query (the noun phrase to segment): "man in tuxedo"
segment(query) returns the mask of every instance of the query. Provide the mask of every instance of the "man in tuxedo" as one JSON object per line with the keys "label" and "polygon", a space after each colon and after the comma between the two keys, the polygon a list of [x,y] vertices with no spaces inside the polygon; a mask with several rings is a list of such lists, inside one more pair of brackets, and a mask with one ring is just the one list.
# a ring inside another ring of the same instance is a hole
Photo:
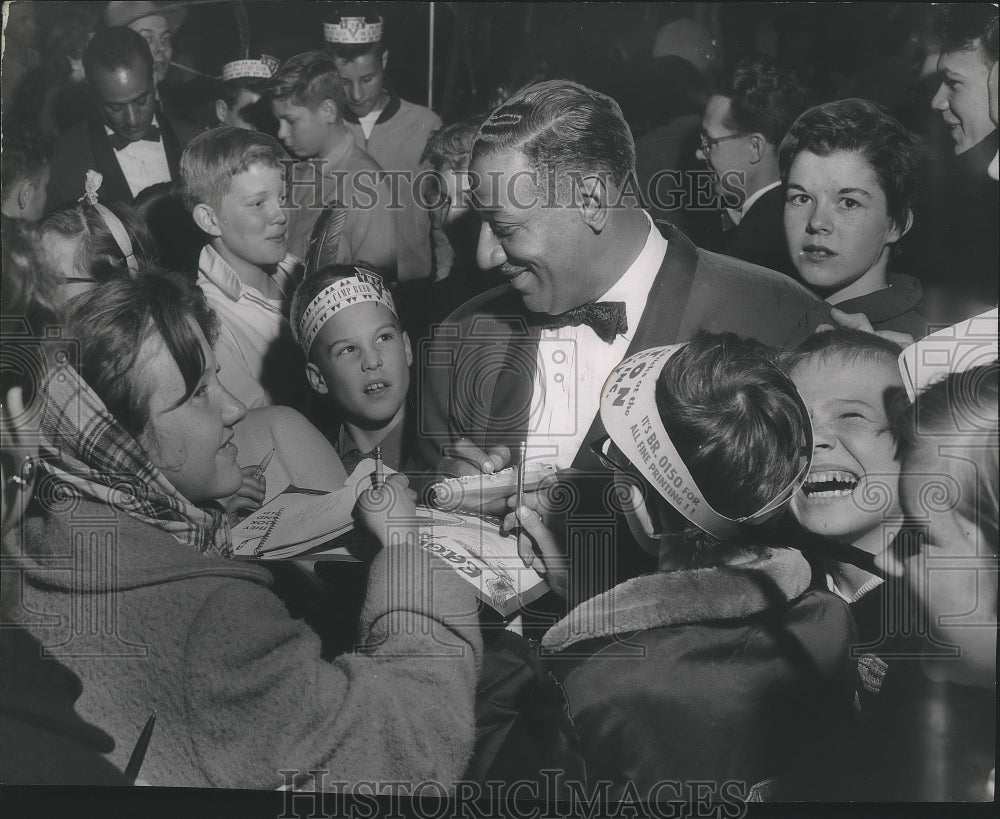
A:
{"label": "man in tuxedo", "polygon": [[86,171],[90,169],[100,172],[104,178],[100,193],[101,201],[133,203],[140,192],[155,184],[174,181],[177,177],[177,164],[183,147],[196,133],[195,127],[173,118],[158,109],[155,92],[152,55],[143,37],[124,26],[100,30],[89,43],[84,54],[85,73],[94,97],[96,110],[91,118],[63,134],[56,145],[48,190],[49,208],[76,201],[83,194]]}
{"label": "man in tuxedo", "polygon": [[710,96],[703,112],[701,142],[695,156],[707,163],[715,173],[717,190],[726,208],[722,215],[724,226],[721,237],[712,250],[799,278],[788,251],[783,222],[784,200],[778,168],[778,146],[796,118],[814,103],[812,95],[793,71],[765,56],[742,61],[735,71],[727,92]]}
{"label": "man in tuxedo", "polygon": [[469,174],[482,223],[477,260],[482,269],[498,268],[511,281],[467,303],[435,330],[434,340],[420,351],[418,465],[448,476],[489,473],[508,466],[513,448],[526,441],[528,460],[547,461],[597,474],[606,486],[608,474],[587,445],[605,433],[597,412],[603,380],[625,356],[649,347],[686,341],[699,329],[734,332],[776,345],[794,344],[829,316],[825,307],[801,285],[779,274],[698,249],[671,225],[656,225],[640,205],[634,186],[635,152],[631,134],[618,105],[612,99],[569,81],[548,81],[531,86],[499,107],[479,130]]}

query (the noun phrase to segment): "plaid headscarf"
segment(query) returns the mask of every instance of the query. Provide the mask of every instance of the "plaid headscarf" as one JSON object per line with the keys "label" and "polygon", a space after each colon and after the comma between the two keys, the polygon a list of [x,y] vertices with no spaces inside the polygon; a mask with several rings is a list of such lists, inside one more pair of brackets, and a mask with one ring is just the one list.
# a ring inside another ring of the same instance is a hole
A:
{"label": "plaid headscarf", "polygon": [[206,553],[227,557],[231,550],[231,538],[227,516],[220,507],[199,508],[183,497],[150,460],[140,445],[111,415],[98,397],[68,363],[52,366],[41,390],[42,469],[58,480],[54,490],[59,501],[74,495],[102,503],[167,532],[181,542]]}

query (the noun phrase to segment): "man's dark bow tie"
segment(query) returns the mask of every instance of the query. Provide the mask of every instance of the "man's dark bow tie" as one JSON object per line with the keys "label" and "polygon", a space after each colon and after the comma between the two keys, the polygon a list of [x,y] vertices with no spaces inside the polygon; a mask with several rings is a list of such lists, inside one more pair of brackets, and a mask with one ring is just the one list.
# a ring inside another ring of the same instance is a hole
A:
{"label": "man's dark bow tie", "polygon": [[116,132],[111,134],[111,140],[114,150],[119,151],[125,148],[134,142],[143,141],[159,142],[161,137],[160,130],[157,126],[151,125],[138,139],[134,140],[126,137]]}
{"label": "man's dark bow tie", "polygon": [[559,315],[539,315],[538,324],[547,329],[555,329],[568,326],[577,326],[584,324],[592,328],[597,336],[603,341],[609,344],[613,343],[617,335],[627,332],[628,326],[625,302],[594,302],[574,308]]}

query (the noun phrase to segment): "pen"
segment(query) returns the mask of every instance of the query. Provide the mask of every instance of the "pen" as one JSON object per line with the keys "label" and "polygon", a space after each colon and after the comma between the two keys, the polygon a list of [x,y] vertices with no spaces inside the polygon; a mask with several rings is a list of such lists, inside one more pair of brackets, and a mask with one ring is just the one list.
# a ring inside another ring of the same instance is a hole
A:
{"label": "pen", "polygon": [[124,772],[125,777],[132,783],[136,781],[146,753],[155,724],[157,713],[155,708],[146,723],[135,748],[130,757]]}
{"label": "pen", "polygon": [[384,482],[383,469],[383,465],[380,446],[376,446],[374,449],[375,462],[374,487],[376,489],[381,489]]}
{"label": "pen", "polygon": [[260,464],[253,473],[252,477],[256,480],[262,478],[275,453],[275,448],[271,448],[273,449],[268,453]]}
{"label": "pen", "polygon": [[526,462],[526,441],[519,444],[519,458],[517,474],[517,507],[518,509],[524,504],[524,477]]}

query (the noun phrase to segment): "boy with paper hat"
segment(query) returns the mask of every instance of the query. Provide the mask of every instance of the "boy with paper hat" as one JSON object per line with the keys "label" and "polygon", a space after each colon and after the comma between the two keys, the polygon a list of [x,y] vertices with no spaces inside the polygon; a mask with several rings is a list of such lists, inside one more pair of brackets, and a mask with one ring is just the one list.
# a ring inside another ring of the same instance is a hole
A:
{"label": "boy with paper hat", "polygon": [[[814,799],[820,794],[809,773],[829,776],[825,754],[837,722],[849,714],[852,684],[847,651],[853,629],[846,603],[824,590],[813,590],[810,564],[767,525],[780,515],[808,471],[811,432],[807,412],[792,383],[781,373],[765,345],[733,335],[700,333],[690,343],[649,349],[622,360],[605,382],[599,412],[609,435],[590,445],[614,471],[616,489],[609,510],[626,516],[637,539],[659,555],[660,570],[627,581],[576,606],[546,633],[541,644],[546,667],[560,687],[578,738],[558,762],[525,744],[502,749],[500,759],[584,772],[591,783],[610,781],[607,799],[659,800],[664,781],[737,782],[740,800],[774,799],[778,794]],[[554,590],[568,591],[559,571],[563,549],[535,511],[522,505],[516,516]],[[570,562],[577,574],[586,563],[570,535]],[[524,737],[518,726],[509,736]]]}
{"label": "boy with paper hat", "polygon": [[307,359],[306,376],[313,391],[326,398],[337,414],[341,427],[336,448],[348,472],[379,447],[382,460],[391,468],[399,471],[404,460],[406,410],[412,353],[408,334],[402,330],[392,296],[379,274],[362,266],[332,265],[319,271],[301,284],[293,297],[291,315],[293,332]]}
{"label": "boy with paper hat", "polygon": [[[251,130],[265,130],[262,120],[264,112],[261,108],[260,102],[265,83],[272,77],[281,62],[277,58],[263,53],[259,59],[245,58],[228,62],[223,66],[222,74],[214,102],[214,113],[219,124]],[[271,118],[269,110],[266,117]]]}
{"label": "boy with paper hat", "polygon": [[432,229],[429,211],[417,203],[408,177],[420,171],[420,158],[430,135],[442,126],[441,118],[428,108],[402,99],[383,87],[389,54],[385,44],[383,19],[379,16],[345,8],[324,22],[324,39],[344,85],[347,101],[343,116],[347,128],[352,132],[359,147],[373,157],[387,171],[400,174],[400,195],[403,208],[396,213],[398,248],[398,277],[400,281],[427,277],[431,272],[432,261],[431,242]]}

